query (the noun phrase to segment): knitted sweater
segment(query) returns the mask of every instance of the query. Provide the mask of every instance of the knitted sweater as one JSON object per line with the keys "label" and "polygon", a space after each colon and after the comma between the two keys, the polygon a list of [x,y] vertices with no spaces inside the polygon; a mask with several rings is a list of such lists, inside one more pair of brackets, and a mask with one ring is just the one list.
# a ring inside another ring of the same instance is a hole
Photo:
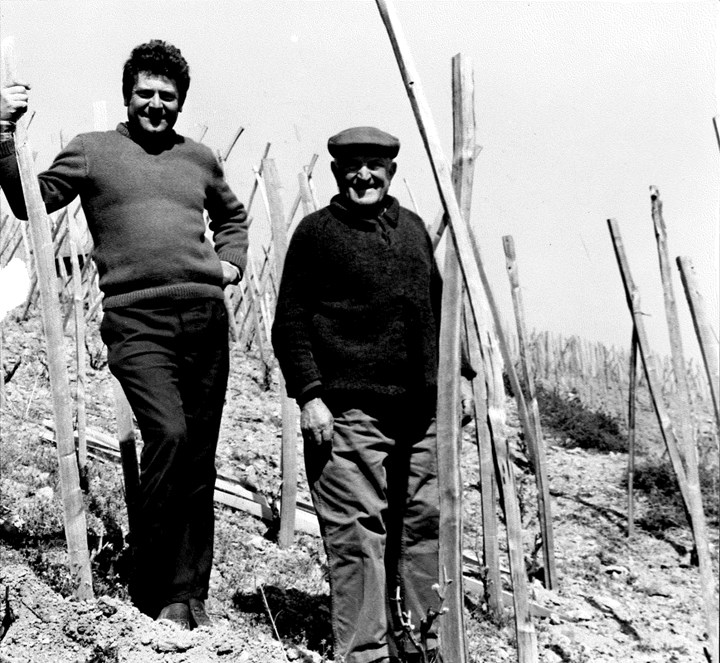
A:
{"label": "knitted sweater", "polygon": [[[98,269],[100,287],[105,296],[103,306],[109,308],[130,304],[143,299],[160,297],[181,298],[209,297],[222,299],[222,259],[244,270],[247,250],[247,214],[225,181],[220,165],[210,149],[172,131],[162,145],[151,148],[135,139],[124,122],[113,131],[79,134],[60,152],[49,169],[39,175],[40,188],[49,213],[68,205],[79,194],[94,244],[93,256]],[[0,143],[0,183],[15,216],[27,218],[12,141]],[[215,245],[205,235],[204,209],[208,212]]]}
{"label": "knitted sweater", "polygon": [[437,380],[437,347],[441,293],[441,280],[434,258],[431,243],[421,219],[388,195],[386,210],[373,220],[363,220],[346,207],[341,197],[336,195],[328,206],[304,218],[291,238],[284,266],[273,329],[273,346],[287,385],[288,394],[302,401],[310,394],[332,399],[379,397],[383,398],[422,392],[435,388]]}

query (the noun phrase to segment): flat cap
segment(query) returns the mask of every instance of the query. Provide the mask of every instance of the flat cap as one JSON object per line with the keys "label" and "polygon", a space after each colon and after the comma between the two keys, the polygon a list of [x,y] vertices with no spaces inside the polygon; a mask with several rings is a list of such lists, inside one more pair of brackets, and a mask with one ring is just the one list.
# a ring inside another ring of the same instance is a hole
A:
{"label": "flat cap", "polygon": [[371,153],[392,158],[398,154],[400,146],[399,139],[388,133],[374,127],[363,127],[347,128],[328,139],[328,150],[333,157],[349,156],[360,152]]}

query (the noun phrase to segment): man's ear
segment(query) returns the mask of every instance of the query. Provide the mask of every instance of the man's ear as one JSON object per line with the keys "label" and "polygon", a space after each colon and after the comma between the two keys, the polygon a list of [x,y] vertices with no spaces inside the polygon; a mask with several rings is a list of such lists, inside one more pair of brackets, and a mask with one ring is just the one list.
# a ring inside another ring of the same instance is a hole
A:
{"label": "man's ear", "polygon": [[331,170],[336,181],[337,182],[339,182],[339,168],[337,162],[333,159],[330,164]]}
{"label": "man's ear", "polygon": [[395,161],[391,161],[391,162],[388,168],[388,175],[391,180],[394,176],[396,172],[397,168],[397,164]]}

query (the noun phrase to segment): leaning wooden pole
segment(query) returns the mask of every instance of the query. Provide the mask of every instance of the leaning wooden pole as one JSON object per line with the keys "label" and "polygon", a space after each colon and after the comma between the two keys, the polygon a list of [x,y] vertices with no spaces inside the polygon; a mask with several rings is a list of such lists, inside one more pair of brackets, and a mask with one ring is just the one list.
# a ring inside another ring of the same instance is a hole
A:
{"label": "leaning wooden pole", "polygon": [[[297,496],[297,415],[295,402],[287,396],[284,379],[280,371],[279,384],[281,396],[282,436],[282,456],[281,471],[282,477],[280,527],[278,542],[281,547],[289,547],[294,542],[295,519]],[[265,182],[272,228],[273,245],[275,254],[275,266],[279,282],[281,277],[287,248],[287,239],[286,222],[280,192],[281,185],[279,176],[273,159],[264,159],[262,163],[263,169],[263,178]]]}
{"label": "leaning wooden pole", "polygon": [[86,430],[87,426],[86,395],[87,362],[85,342],[86,338],[86,326],[84,312],[84,301],[81,270],[79,262],[80,238],[76,220],[73,215],[68,215],[69,233],[69,242],[72,272],[73,302],[72,309],[74,313],[76,350],[76,403],[77,425],[77,448],[79,469],[87,488],[87,447]]}
{"label": "leaning wooden pole", "polygon": [[672,280],[672,270],[667,241],[667,230],[662,211],[662,203],[657,186],[650,186],[651,202],[651,213],[657,245],[660,272],[663,289],[666,318],[669,335],[672,365],[677,393],[682,404],[676,416],[679,421],[682,444],[682,450],[686,460],[690,447],[694,447],[690,392],[687,376],[687,368],[684,356],[677,305]]}
{"label": "leaning wooden pole", "polygon": [[642,319],[639,309],[639,298],[630,273],[616,220],[608,220],[618,262],[620,266],[627,299],[633,317],[638,339],[638,345],[657,414],[665,434],[665,440],[684,500],[688,514],[697,550],[709,646],[709,652],[711,663],[718,663],[719,652],[718,625],[718,609],[715,597],[716,582],[714,578],[698,476],[697,458],[693,453],[687,458],[688,462],[687,474],[684,469],[677,449],[673,430],[659,397],[659,392],[655,374],[648,359],[649,349]]}
{"label": "leaning wooden pole", "polygon": [[[500,316],[476,245],[463,219],[454,193],[451,174],[443,154],[439,137],[412,58],[410,54],[393,5],[385,0],[375,0],[385,26],[427,151],[442,203],[448,218],[448,223],[456,250],[471,309],[475,332],[479,337],[484,324],[481,311],[481,301],[486,298],[492,313],[505,366],[518,400],[518,409],[527,435],[534,434],[527,420],[527,413],[519,386],[502,332]],[[518,651],[520,663],[534,663],[538,657],[536,636],[527,603],[527,589],[524,576],[519,573],[513,578],[520,583],[514,590]]]}
{"label": "leaning wooden pole", "polygon": [[485,576],[484,583],[484,595],[489,611],[495,618],[499,618],[503,611],[502,585],[500,572],[497,512],[497,483],[495,477],[493,442],[489,425],[488,386],[487,382],[490,371],[485,368],[479,340],[469,327],[467,313],[464,318],[469,357],[471,364],[477,373],[472,382],[475,420],[475,434],[478,453],[481,499],[483,560]]}
{"label": "leaning wooden pole", "polygon": [[[452,583],[444,588],[444,605],[448,610],[440,623],[441,645],[444,658],[462,663],[467,660],[467,643],[464,624],[462,569],[462,499],[461,450],[460,373],[462,308],[463,294],[462,279],[454,246],[448,242],[445,255],[439,348],[437,427],[438,478],[440,507],[439,542],[439,560],[442,577],[452,579]],[[475,126],[473,73],[470,63],[457,54],[452,61],[454,149],[453,176],[456,194],[466,220],[470,214],[476,133]]]}
{"label": "leaning wooden pole", "polygon": [[674,430],[669,416],[662,400],[662,392],[644,325],[643,314],[640,308],[640,297],[631,275],[629,265],[620,233],[619,226],[616,220],[609,218],[608,223],[612,241],[620,271],[628,305],[638,338],[638,347],[652,401],[668,453],[675,472],[683,499],[683,503],[691,525],[690,512],[690,502],[686,474],[679,451]]}
{"label": "leaning wooden pole", "polygon": [[394,6],[387,0],[375,0],[389,36],[405,86],[429,159],[447,221],[458,256],[464,284],[467,290],[475,333],[481,336],[483,328],[481,302],[486,301],[492,316],[495,332],[509,382],[516,399],[519,417],[525,434],[528,439],[535,434],[529,418],[525,401],[513,363],[512,357],[503,330],[503,321],[489,281],[475,236],[463,219],[454,193],[450,169],[444,156],[438,133],[422,88],[421,81],[400,26]]}
{"label": "leaning wooden pole", "polygon": [[532,449],[531,457],[534,467],[538,497],[538,510],[544,565],[544,584],[549,589],[557,589],[558,582],[554,550],[554,541],[550,489],[547,471],[547,460],[540,420],[540,414],[535,385],[535,376],[528,357],[528,338],[524,307],[521,293],[514,240],[509,234],[502,238],[506,259],[506,264],[509,277],[518,337],[520,363],[522,379],[526,400],[529,404],[529,418],[535,432],[534,439],[528,439],[528,449]]}
{"label": "leaning wooden pole", "polygon": [[117,436],[124,482],[126,507],[128,516],[128,526],[130,534],[129,540],[134,543],[134,535],[137,535],[139,523],[140,493],[140,484],[137,451],[132,409],[118,380],[112,378],[115,401],[116,423]]}
{"label": "leaning wooden pole", "polygon": [[[48,218],[35,171],[32,153],[27,137],[25,124],[22,120],[17,126],[15,137],[16,153],[34,249],[40,291],[42,316],[47,345],[48,365],[51,387],[56,441],[63,506],[64,523],[69,556],[69,568],[78,598],[89,599],[93,597],[92,579],[87,539],[86,517],[80,485],[72,422],[72,412],[58,289],[55,273],[54,254]],[[11,36],[2,42],[3,81],[9,84],[18,80],[15,70],[14,41]]]}
{"label": "leaning wooden pole", "polygon": [[690,310],[708,381],[719,437],[720,435],[720,377],[717,336],[713,331],[710,321],[707,316],[704,301],[699,288],[693,264],[689,258],[679,256],[676,260]]}
{"label": "leaning wooden pole", "polygon": [[627,479],[628,495],[627,535],[629,539],[634,536],[634,483],[635,461],[636,424],[637,384],[637,368],[638,340],[636,331],[633,325],[633,328],[630,354],[629,377],[628,418],[628,475]]}

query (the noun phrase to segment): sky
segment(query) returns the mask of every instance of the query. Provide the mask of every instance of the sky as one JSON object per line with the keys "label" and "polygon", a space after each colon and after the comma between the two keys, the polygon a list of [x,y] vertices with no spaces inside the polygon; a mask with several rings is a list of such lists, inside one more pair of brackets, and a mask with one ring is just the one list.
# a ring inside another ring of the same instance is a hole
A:
{"label": "sky", "polygon": [[[618,220],[639,296],[652,349],[664,355],[669,349],[649,194],[651,184],[660,189],[686,355],[700,356],[674,258],[684,255],[692,259],[709,316],[717,334],[720,235],[719,146],[712,121],[717,115],[718,3],[713,0],[689,2],[506,2],[398,0],[394,3],[448,162],[452,156],[451,58],[459,52],[473,64],[478,145],[470,224],[477,238],[495,296],[510,325],[513,313],[502,243],[505,234],[514,237],[527,327],[628,348],[632,327],[607,225],[608,217]],[[286,210],[296,197],[298,172],[318,153],[313,179],[321,205],[335,193],[326,147],[327,137],[348,126],[375,125],[398,136],[402,144],[391,192],[431,223],[442,208],[425,150],[379,11],[372,0],[64,1],[0,0],[0,38],[14,36],[19,76],[32,85],[30,138],[40,168],[47,167],[63,141],[95,128],[94,107],[107,108],[107,129],[125,119],[120,86],[122,65],[135,45],[156,37],[178,45],[190,64],[192,83],[176,130],[195,138],[206,125],[205,144],[223,152],[240,126],[244,130],[226,164],[227,181],[245,203],[267,142],[281,178]],[[254,244],[266,241],[268,225],[260,198],[252,206]]]}

